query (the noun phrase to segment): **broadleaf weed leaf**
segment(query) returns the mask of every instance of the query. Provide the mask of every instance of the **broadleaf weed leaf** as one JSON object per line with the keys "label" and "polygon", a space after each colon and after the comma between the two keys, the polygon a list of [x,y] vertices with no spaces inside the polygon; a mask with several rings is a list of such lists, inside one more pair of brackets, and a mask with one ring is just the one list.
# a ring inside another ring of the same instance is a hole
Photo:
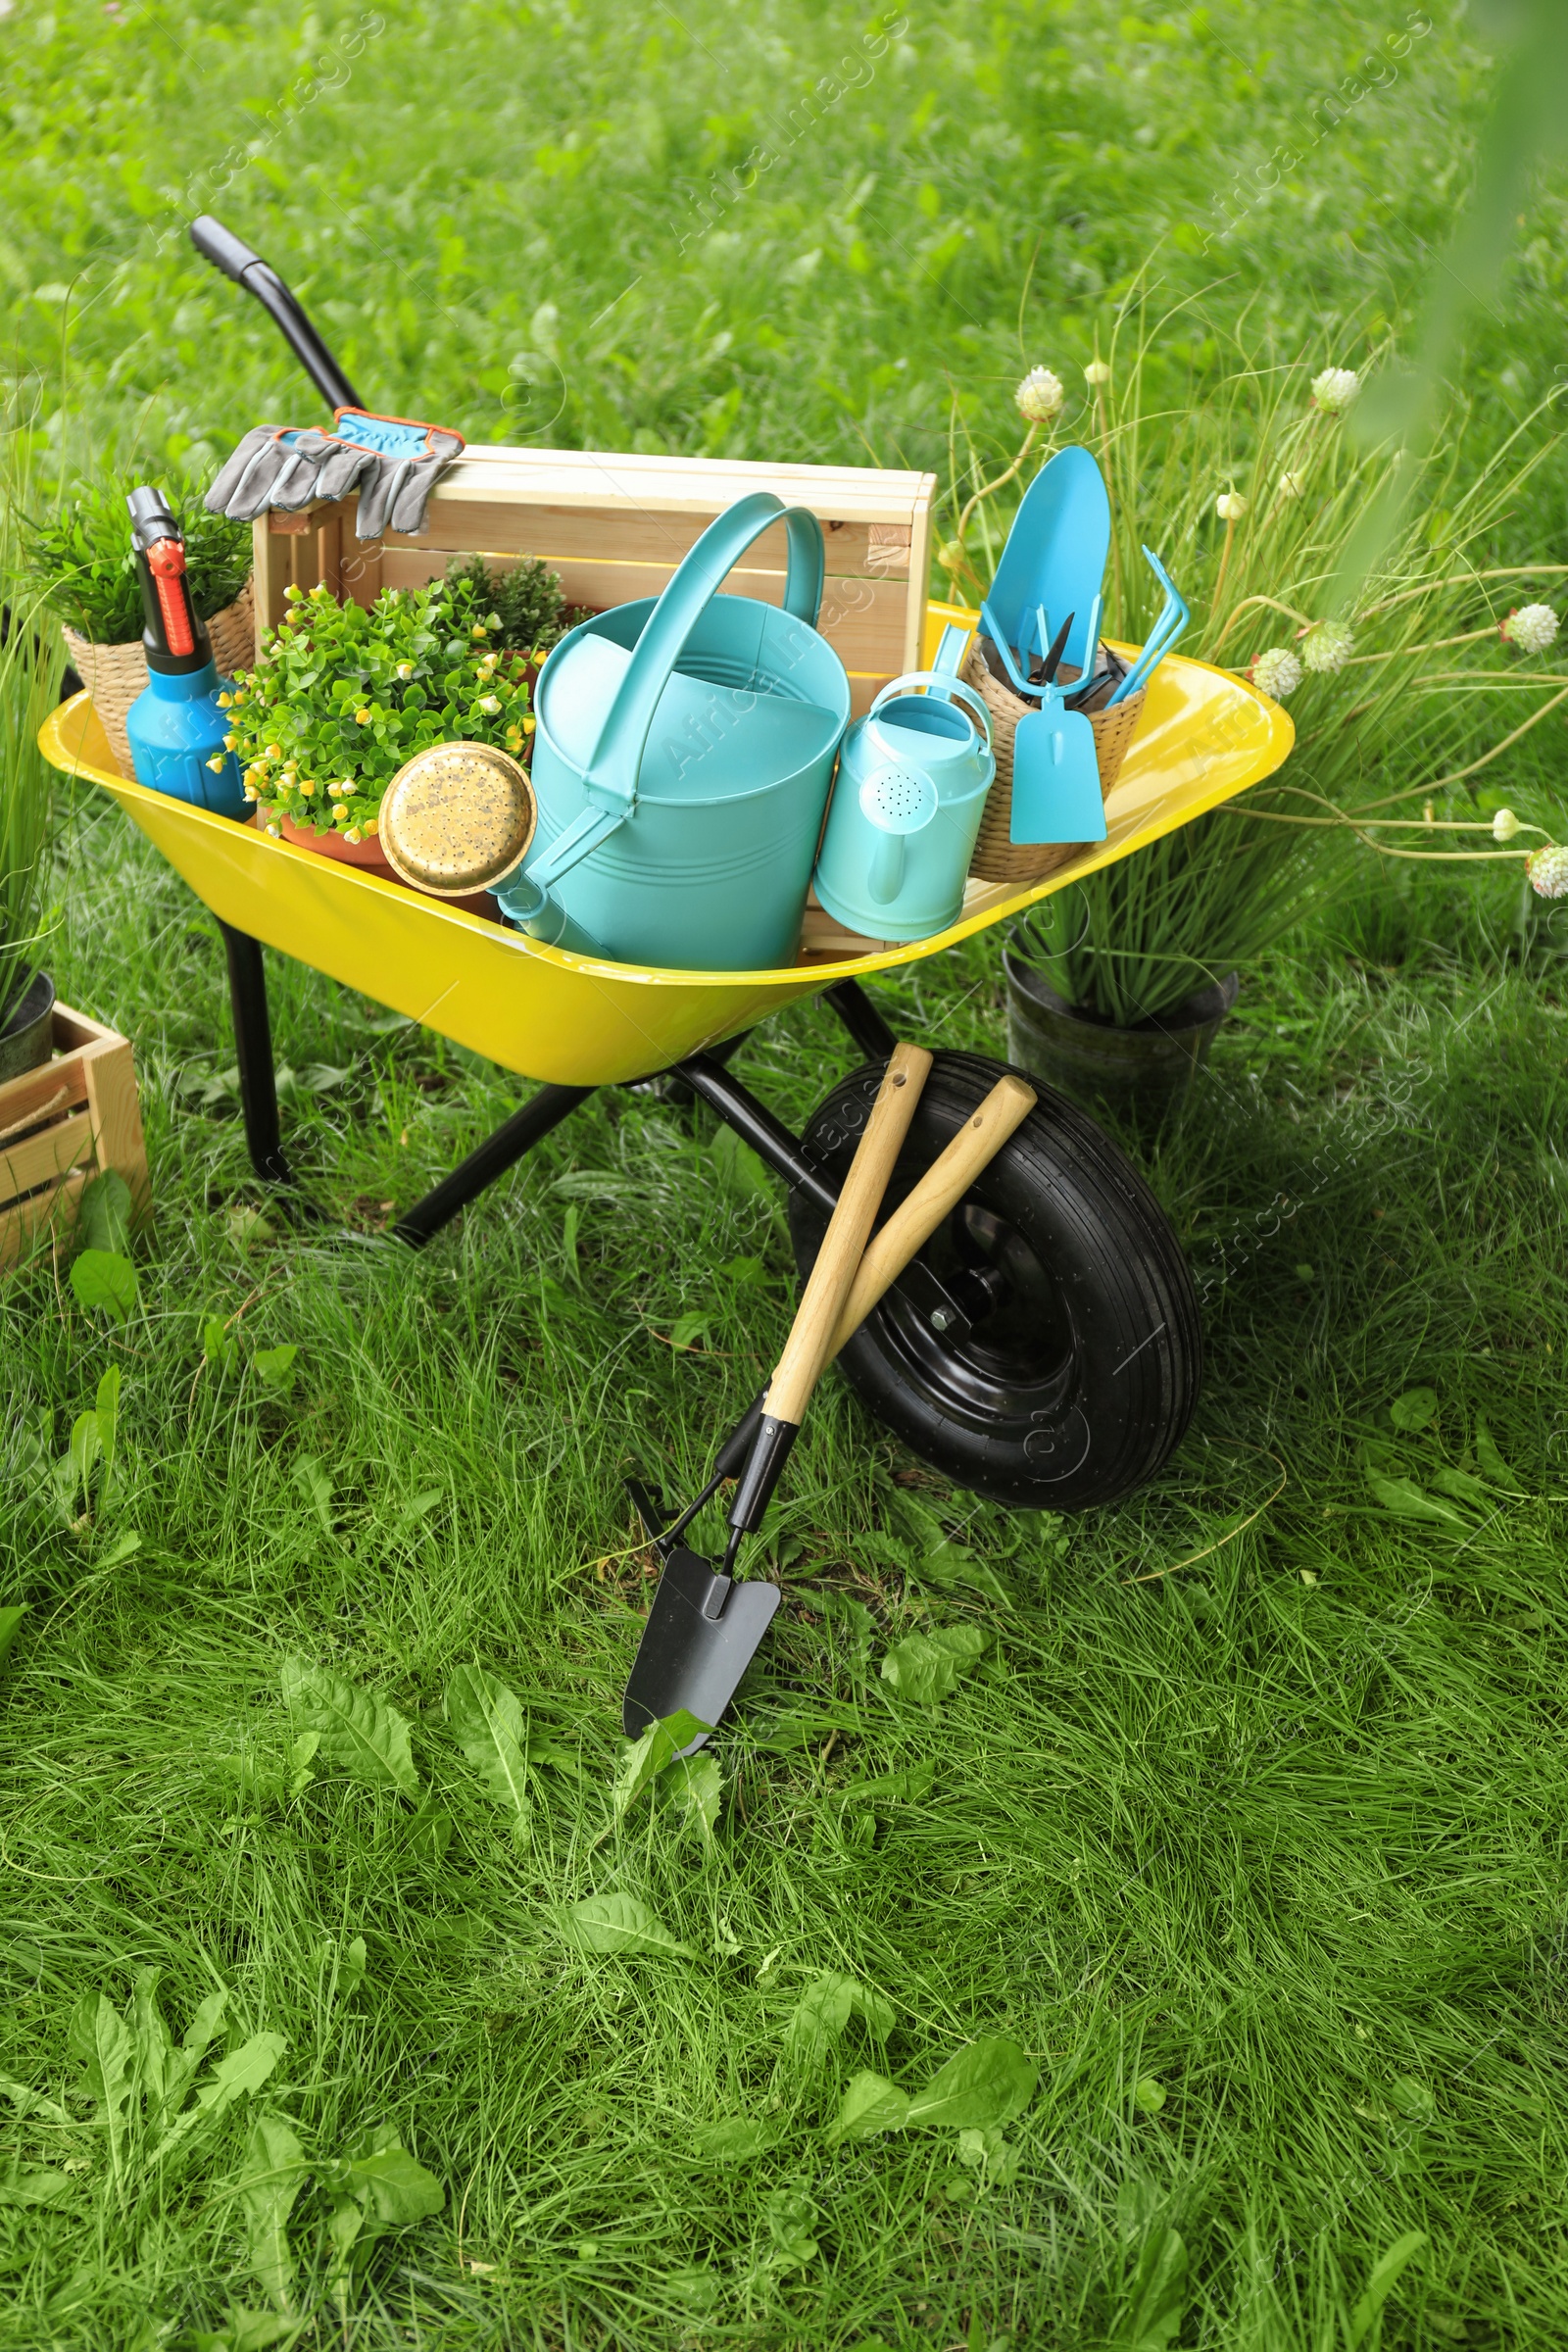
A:
{"label": "broadleaf weed leaf", "polygon": [[613,1817],[618,1822],[635,1801],[691,1741],[712,1728],[682,1708],[667,1718],[651,1723],[641,1736],[622,1751],[612,1803]]}
{"label": "broadleaf weed leaf", "polygon": [[258,1349],[252,1358],[254,1368],[265,1389],[279,1399],[285,1399],[291,1393],[296,1379],[298,1347],[290,1344],[268,1349]]}
{"label": "broadleaf weed leaf", "polygon": [[286,2120],[263,2110],[253,2116],[246,2135],[244,2167],[236,2188],[246,2224],[247,2251],[251,2272],[276,2311],[292,2313],[294,2297],[294,2260],[285,2227],[306,2179],[302,2145]]}
{"label": "broadleaf weed leaf", "polygon": [[690,1946],[678,1939],[639,1898],[625,1893],[612,1893],[588,1898],[572,1905],[561,1915],[564,1933],[582,1952],[691,1959],[695,1956]]}
{"label": "broadleaf weed leaf", "polygon": [[77,1206],[77,1228],[87,1246],[108,1254],[123,1255],[128,1249],[132,1197],[128,1183],[117,1170],[109,1169],[91,1179],[81,1190]]}
{"label": "broadleaf weed leaf", "polygon": [[283,1696],[291,1717],[304,1730],[318,1734],[318,1755],[367,1787],[393,1787],[412,1799],[418,1799],[421,1784],[412,1757],[409,1720],[379,1695],[368,1692],[324,1667],[316,1667],[296,1658],[285,1661],[282,1671]]}
{"label": "broadleaf weed leaf", "polygon": [[465,1755],[492,1797],[522,1823],[528,1819],[531,1807],[527,1784],[527,1730],[521,1702],[506,1685],[474,1664],[458,1668],[447,1688],[443,1704],[444,1717]]}
{"label": "broadleaf weed leaf", "polygon": [[1395,1427],[1402,1432],[1413,1433],[1426,1428],[1435,1418],[1440,1408],[1440,1399],[1436,1391],[1426,1387],[1419,1387],[1404,1393],[1393,1400],[1389,1407],[1390,1415]]}
{"label": "broadleaf weed leaf", "polygon": [[868,2070],[855,2074],[847,2087],[827,2135],[834,2145],[843,2140],[868,2137],[889,2130],[904,2130],[909,2119],[909,2101],[906,2095],[884,2078]]}
{"label": "broadleaf weed leaf", "polygon": [[87,1312],[104,1312],[117,1324],[126,1323],[140,1294],[135,1265],[122,1253],[88,1247],[74,1259],[70,1271],[72,1287],[79,1305]]}
{"label": "broadleaf weed leaf", "polygon": [[984,2129],[1004,2124],[1027,2104],[1035,2089],[1039,2072],[1017,2043],[1007,2036],[992,2034],[968,2044],[944,2065],[924,2089],[909,2098],[907,2114],[908,2125]]}
{"label": "broadleaf weed leaf", "polygon": [[16,1643],[23,1620],[27,1613],[29,1603],[19,1603],[0,1606],[0,1668],[5,1665]]}

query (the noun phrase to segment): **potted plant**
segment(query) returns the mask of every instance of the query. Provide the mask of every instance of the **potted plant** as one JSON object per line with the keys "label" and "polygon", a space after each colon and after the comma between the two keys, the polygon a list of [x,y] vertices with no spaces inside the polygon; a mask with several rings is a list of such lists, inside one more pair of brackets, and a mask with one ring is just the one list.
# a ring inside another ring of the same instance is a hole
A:
{"label": "potted plant", "polygon": [[420,589],[383,591],[368,608],[335,598],[327,587],[284,590],[289,609],[279,628],[266,632],[257,665],[235,677],[228,743],[241,760],[247,797],[257,803],[258,820],[271,835],[396,878],[377,841],[380,800],[396,772],[417,752],[456,739],[482,742],[524,758],[533,729],[529,681],[535,648],[511,643],[503,616],[488,600],[490,576],[471,564]]}
{"label": "potted plant", "polygon": [[[1439,816],[1436,796],[1462,791],[1522,730],[1487,746],[1500,659],[1510,689],[1541,687],[1532,725],[1564,684],[1541,659],[1556,634],[1556,614],[1544,604],[1505,618],[1523,580],[1568,576],[1568,565],[1495,566],[1489,555],[1502,515],[1553,443],[1523,426],[1478,463],[1458,404],[1425,461],[1355,439],[1345,421],[1380,351],[1355,369],[1321,366],[1322,350],[1255,349],[1211,327],[1202,363],[1191,365],[1146,328],[1134,296],[1112,321],[1107,358],[1086,364],[1084,409],[1067,434],[1096,448],[1109,483],[1114,534],[1105,581],[1105,634],[1127,644],[1147,636],[1157,594],[1139,548],[1152,546],[1187,596],[1194,622],[1179,652],[1231,669],[1293,710],[1298,745],[1279,777],[1046,901],[1005,956],[1012,1054],[1055,1083],[1102,1102],[1160,1106],[1179,1097],[1237,995],[1237,974],[1348,879],[1351,861],[1369,847],[1392,856],[1531,855],[1412,846],[1409,829],[1490,830],[1471,806],[1457,818]],[[1397,483],[1402,526],[1353,611],[1340,610],[1333,583],[1357,523]],[[939,552],[956,593],[976,597],[1001,546],[981,493],[954,491],[959,526]],[[1044,420],[1049,457],[1066,402],[1058,377],[1038,369],[1018,388],[1031,457]],[[1053,393],[1049,419],[1037,417],[1044,377]],[[1421,816],[1399,813],[1412,799],[1433,801]]]}
{"label": "potted plant", "polygon": [[[121,772],[128,777],[134,772],[123,719],[148,681],[141,642],[144,615],[132,558],[126,494],[146,472],[108,476],[79,486],[64,498],[55,516],[25,533],[32,587],[59,619],[72,662],[84,681]],[[226,676],[255,659],[251,525],[209,514],[194,487],[175,485],[171,492],[171,508],[185,536],[187,573],[196,610],[208,627],[219,671]]]}
{"label": "potted plant", "polygon": [[13,417],[0,417],[0,1085],[48,1060],[52,1048],[55,990],[41,962],[54,776],[37,747],[38,729],[58,700],[65,662],[58,635],[31,586],[23,544],[23,514],[28,491],[28,434]]}

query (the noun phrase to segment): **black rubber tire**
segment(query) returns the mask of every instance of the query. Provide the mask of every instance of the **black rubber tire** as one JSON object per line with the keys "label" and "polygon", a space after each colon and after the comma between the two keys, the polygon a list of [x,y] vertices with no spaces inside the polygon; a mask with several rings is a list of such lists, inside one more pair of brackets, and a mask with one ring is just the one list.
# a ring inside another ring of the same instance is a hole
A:
{"label": "black rubber tire", "polygon": [[[1173,1228],[1141,1177],[1087,1113],[1022,1071],[1040,1101],[922,1255],[971,1313],[989,1281],[998,1302],[957,1345],[944,1340],[905,1295],[892,1291],[844,1350],[838,1363],[866,1406],[921,1459],[963,1488],[1013,1507],[1075,1511],[1116,1500],[1156,1475],[1184,1434],[1200,1395],[1201,1347],[1197,1297]],[[966,1053],[937,1054],[884,1207],[899,1203],[1007,1066]],[[872,1064],[836,1086],[812,1115],[803,1140],[808,1154],[842,1180],[882,1075]],[[814,1259],[826,1219],[794,1192],[789,1211],[796,1257],[803,1275]]]}

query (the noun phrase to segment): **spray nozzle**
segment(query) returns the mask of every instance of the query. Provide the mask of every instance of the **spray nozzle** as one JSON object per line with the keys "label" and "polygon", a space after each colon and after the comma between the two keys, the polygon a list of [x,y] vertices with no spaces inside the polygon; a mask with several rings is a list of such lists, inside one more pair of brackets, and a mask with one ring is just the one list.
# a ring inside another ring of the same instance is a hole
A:
{"label": "spray nozzle", "polygon": [[187,576],[183,535],[163,493],[145,485],[129,492],[126,502],[132,522],[132,543],[144,608],[143,645],[150,668],[166,673],[191,672],[204,666],[212,657],[206,629],[195,613]]}

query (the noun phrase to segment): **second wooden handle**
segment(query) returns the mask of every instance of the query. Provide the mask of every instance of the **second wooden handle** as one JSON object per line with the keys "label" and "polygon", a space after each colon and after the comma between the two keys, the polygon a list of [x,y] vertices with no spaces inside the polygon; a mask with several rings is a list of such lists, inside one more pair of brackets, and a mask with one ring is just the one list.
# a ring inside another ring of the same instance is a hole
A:
{"label": "second wooden handle", "polygon": [[798,1425],[823,1366],[892,1170],[906,1135],[933,1058],[924,1049],[901,1042],[894,1051],[813,1264],[784,1350],[767,1392],[767,1418]]}
{"label": "second wooden handle", "polygon": [[1036,1093],[1021,1080],[1008,1074],[1000,1080],[866,1249],[835,1330],[827,1360],[831,1360],[903,1271],[1036,1104]]}

